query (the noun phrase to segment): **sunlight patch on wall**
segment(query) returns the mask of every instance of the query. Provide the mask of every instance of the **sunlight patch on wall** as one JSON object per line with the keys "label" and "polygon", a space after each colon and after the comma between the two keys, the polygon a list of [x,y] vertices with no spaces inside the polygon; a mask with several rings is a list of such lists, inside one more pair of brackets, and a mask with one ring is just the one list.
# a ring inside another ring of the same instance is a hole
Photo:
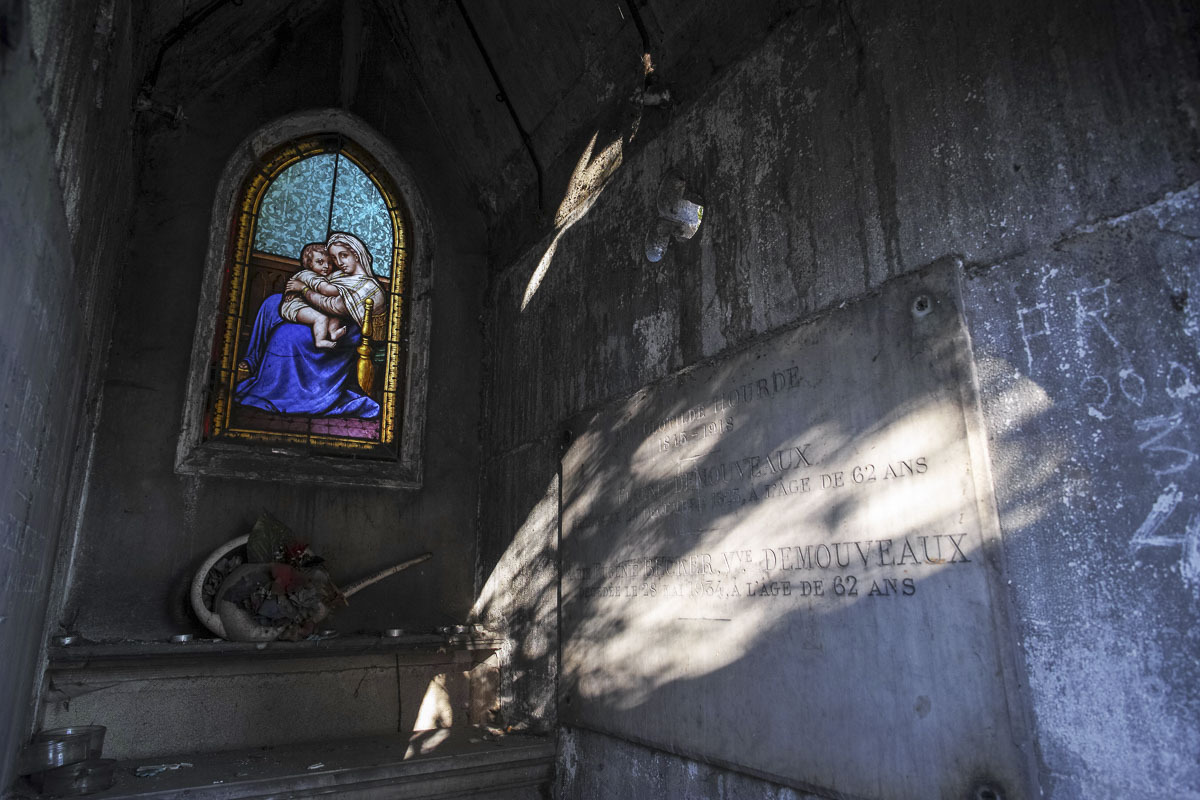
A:
{"label": "sunlight patch on wall", "polygon": [[414,731],[430,730],[452,727],[454,720],[453,704],[445,675],[438,675],[429,682],[413,727]]}
{"label": "sunlight patch on wall", "polygon": [[566,193],[555,215],[556,234],[539,262],[528,282],[522,298],[521,311],[525,310],[538,290],[548,271],[561,238],[574,224],[584,217],[607,186],[609,180],[622,163],[623,143],[619,137],[592,158],[598,135],[598,131],[592,137],[576,165],[571,176]]}
{"label": "sunlight patch on wall", "polygon": [[405,759],[409,759],[434,752],[442,744],[450,738],[450,731],[447,727],[434,730],[419,732],[413,736],[405,753]]}

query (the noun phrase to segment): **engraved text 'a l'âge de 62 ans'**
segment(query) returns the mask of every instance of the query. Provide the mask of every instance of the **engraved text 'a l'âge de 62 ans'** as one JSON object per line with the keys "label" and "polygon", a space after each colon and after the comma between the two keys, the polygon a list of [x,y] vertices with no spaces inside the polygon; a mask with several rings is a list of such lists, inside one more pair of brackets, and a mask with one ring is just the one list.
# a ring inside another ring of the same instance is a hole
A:
{"label": "engraved text 'a l'\u00e2ge de 62 ans'", "polygon": [[899,573],[891,568],[937,567],[970,563],[967,532],[772,547],[713,553],[694,553],[683,556],[658,556],[576,566],[570,571],[583,597],[642,598],[675,597],[705,597],[724,600],[745,597],[866,597],[911,596],[916,593],[916,575]]}

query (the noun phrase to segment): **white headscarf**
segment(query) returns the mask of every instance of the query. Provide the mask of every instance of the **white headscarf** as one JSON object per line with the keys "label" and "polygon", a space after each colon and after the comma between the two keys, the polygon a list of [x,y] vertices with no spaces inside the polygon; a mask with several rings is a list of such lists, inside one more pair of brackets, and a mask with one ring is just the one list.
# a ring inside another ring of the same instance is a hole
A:
{"label": "white headscarf", "polygon": [[350,315],[360,326],[364,325],[366,313],[366,300],[372,300],[373,317],[380,317],[386,305],[386,296],[371,270],[372,256],[358,236],[343,232],[334,232],[328,238],[326,246],[330,250],[335,244],[346,248],[355,254],[360,268],[354,273],[341,273],[331,274],[330,281],[338,291]]}
{"label": "white headscarf", "polygon": [[372,256],[363,242],[355,235],[343,232],[333,232],[328,238],[326,244],[327,249],[336,244],[347,247],[355,253],[361,266],[368,276],[373,276],[372,263]]}

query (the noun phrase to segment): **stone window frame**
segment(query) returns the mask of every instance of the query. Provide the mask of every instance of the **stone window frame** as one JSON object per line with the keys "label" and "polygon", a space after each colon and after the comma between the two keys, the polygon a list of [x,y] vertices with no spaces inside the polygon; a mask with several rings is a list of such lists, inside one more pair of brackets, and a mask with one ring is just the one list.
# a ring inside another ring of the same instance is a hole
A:
{"label": "stone window frame", "polygon": [[[296,113],[266,124],[244,140],[226,162],[214,199],[174,471],[184,475],[406,489],[420,489],[423,478],[423,445],[426,414],[431,320],[432,226],[412,169],[376,131],[355,116],[335,109]],[[291,141],[323,133],[340,133],[351,139],[374,157],[391,178],[408,211],[407,299],[408,339],[404,380],[403,407],[398,410],[400,430],[396,461],[389,461],[315,455],[300,447],[208,441],[203,440],[204,415],[209,402],[209,376],[213,339],[221,309],[222,277],[233,246],[228,227],[240,205],[243,182],[267,154]]]}

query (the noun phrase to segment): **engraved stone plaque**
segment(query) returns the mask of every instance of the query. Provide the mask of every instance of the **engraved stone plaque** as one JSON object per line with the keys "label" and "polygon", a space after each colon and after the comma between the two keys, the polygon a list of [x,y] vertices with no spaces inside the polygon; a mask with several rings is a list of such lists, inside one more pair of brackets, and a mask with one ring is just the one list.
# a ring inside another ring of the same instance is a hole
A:
{"label": "engraved stone plaque", "polygon": [[955,267],[943,265],[889,283],[877,294],[722,359],[670,377],[580,422],[563,466],[563,635],[562,714],[564,721],[836,797],[901,798],[1027,797],[1030,763],[999,576],[999,539]]}

